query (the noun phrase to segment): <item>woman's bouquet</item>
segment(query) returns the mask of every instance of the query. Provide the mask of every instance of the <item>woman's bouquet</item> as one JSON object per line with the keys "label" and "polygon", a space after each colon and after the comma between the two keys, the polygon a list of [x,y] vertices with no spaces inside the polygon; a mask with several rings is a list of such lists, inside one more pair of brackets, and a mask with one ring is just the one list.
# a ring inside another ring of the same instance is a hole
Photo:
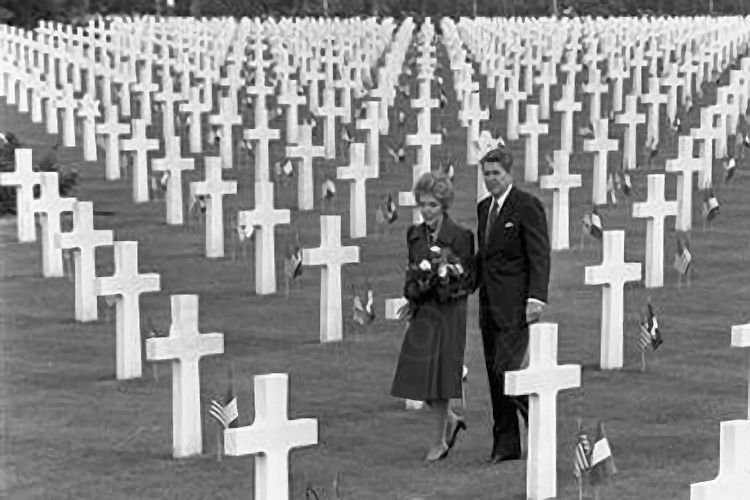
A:
{"label": "woman's bouquet", "polygon": [[404,294],[409,303],[409,308],[412,313],[420,305],[431,300],[441,303],[462,298],[470,294],[472,286],[471,273],[452,252],[449,248],[443,248],[435,245],[430,247],[428,253],[407,266]]}

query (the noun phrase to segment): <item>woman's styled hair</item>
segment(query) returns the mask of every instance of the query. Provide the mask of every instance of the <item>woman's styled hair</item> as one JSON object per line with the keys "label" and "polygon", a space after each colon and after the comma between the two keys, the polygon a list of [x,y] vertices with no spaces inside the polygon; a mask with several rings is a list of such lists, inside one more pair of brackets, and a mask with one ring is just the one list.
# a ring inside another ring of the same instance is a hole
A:
{"label": "woman's styled hair", "polygon": [[454,189],[451,181],[447,174],[437,171],[425,172],[415,183],[412,191],[417,202],[419,202],[422,195],[430,195],[440,202],[444,211],[449,209],[452,206],[454,198]]}

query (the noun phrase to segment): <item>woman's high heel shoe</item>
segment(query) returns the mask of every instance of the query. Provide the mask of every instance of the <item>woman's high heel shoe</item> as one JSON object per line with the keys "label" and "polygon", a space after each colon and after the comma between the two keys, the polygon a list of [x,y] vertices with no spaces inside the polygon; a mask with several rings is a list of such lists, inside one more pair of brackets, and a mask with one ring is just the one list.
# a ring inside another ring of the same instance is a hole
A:
{"label": "woman's high heel shoe", "polygon": [[467,426],[464,419],[457,419],[452,432],[447,442],[448,449],[451,449],[455,444],[459,431],[463,430],[465,431],[467,430]]}
{"label": "woman's high heel shoe", "polygon": [[450,450],[450,448],[447,443],[443,441],[441,444],[430,449],[426,457],[426,461],[431,462],[442,460],[447,457]]}

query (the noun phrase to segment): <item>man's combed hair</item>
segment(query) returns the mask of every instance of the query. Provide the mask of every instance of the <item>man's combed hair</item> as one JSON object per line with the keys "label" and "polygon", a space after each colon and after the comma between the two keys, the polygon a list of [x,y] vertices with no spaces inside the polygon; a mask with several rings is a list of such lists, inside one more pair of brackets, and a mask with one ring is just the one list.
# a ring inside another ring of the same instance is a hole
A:
{"label": "man's combed hair", "polygon": [[513,157],[507,149],[502,147],[498,147],[489,151],[484,155],[480,161],[480,166],[483,167],[485,163],[500,163],[506,170],[510,170],[513,164]]}

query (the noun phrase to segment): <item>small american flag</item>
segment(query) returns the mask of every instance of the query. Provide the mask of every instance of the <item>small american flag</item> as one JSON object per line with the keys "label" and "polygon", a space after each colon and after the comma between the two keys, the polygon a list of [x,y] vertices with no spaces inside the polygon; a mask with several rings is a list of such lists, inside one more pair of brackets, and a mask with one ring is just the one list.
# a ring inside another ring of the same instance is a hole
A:
{"label": "small american flag", "polygon": [[638,340],[639,345],[642,350],[649,348],[654,352],[663,342],[661,334],[659,330],[657,318],[654,313],[652,305],[648,304],[648,315],[640,325]]}
{"label": "small american flag", "polygon": [[674,268],[679,274],[684,275],[686,274],[689,268],[691,261],[691,255],[687,247],[680,241],[679,241],[674,263]]}
{"label": "small american flag", "polygon": [[285,272],[290,281],[294,280],[302,274],[302,249],[297,246],[291,250],[287,256],[285,263]]}
{"label": "small american flag", "polygon": [[335,185],[331,179],[326,179],[322,184],[322,197],[327,200],[333,199],[336,193],[336,189]]}
{"label": "small american flag", "polygon": [[371,323],[375,318],[375,314],[372,309],[373,303],[373,294],[372,290],[367,290],[367,301],[363,307],[361,298],[359,296],[355,296],[353,300],[353,317],[356,322],[362,325]]}
{"label": "small american flag", "polygon": [[[615,176],[612,172],[608,177],[607,184],[607,194],[609,195],[612,205],[617,205],[616,189],[615,182]],[[619,188],[619,179],[617,182]]]}
{"label": "small american flag", "polygon": [[733,177],[735,173],[736,169],[736,161],[733,157],[726,161],[724,166],[725,168],[725,183],[728,183]]}
{"label": "small american flag", "polygon": [[718,201],[715,196],[713,192],[713,188],[709,186],[705,191],[705,199],[703,207],[703,214],[707,221],[712,221],[716,216],[720,214],[720,207]]}
{"label": "small american flag", "polygon": [[212,399],[209,409],[209,414],[226,429],[227,428],[234,428],[238,427],[238,415],[237,399],[234,395],[230,386],[229,390],[222,403]]}
{"label": "small american flag", "polygon": [[583,227],[585,231],[593,237],[601,241],[603,237],[603,231],[600,217],[595,208],[592,212],[588,213],[583,217],[582,222]]}
{"label": "small american flag", "polygon": [[587,473],[590,467],[590,461],[589,459],[591,450],[591,446],[585,431],[579,428],[574,455],[574,475],[580,479],[583,474]]}

